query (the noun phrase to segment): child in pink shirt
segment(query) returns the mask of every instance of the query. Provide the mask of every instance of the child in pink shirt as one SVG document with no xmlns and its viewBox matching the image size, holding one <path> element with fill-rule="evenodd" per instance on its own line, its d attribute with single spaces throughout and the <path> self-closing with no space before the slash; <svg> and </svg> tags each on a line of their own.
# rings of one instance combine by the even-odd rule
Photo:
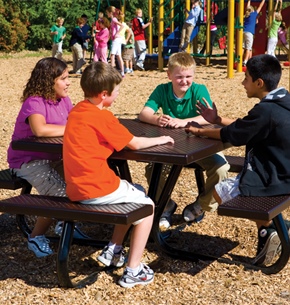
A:
<svg viewBox="0 0 290 305">
<path fill-rule="evenodd" d="M 108 28 L 109 28 L 110 24 L 109 20 L 108 19 L 104 17 L 104 18 L 98 20 L 99 25 L 101 30 L 97 32 L 94 39 L 94 61 L 101 61 L 107 63 L 107 57 L 108 43 L 110 35 Z"/>
</svg>

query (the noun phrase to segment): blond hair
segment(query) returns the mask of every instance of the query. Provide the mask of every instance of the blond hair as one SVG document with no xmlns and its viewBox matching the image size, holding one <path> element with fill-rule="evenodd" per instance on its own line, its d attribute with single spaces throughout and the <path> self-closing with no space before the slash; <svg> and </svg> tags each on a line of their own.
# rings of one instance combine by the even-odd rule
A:
<svg viewBox="0 0 290 305">
<path fill-rule="evenodd" d="M 247 7 L 244 17 L 247 18 L 249 17 L 252 12 L 254 12 L 254 7 L 252 6 L 248 6 L 250 7 Z"/>
<path fill-rule="evenodd" d="M 176 67 L 179 67 L 183 69 L 191 69 L 191 67 L 194 71 L 196 67 L 196 63 L 193 57 L 187 53 L 185 52 L 178 52 L 180 53 L 175 53 L 170 56 L 168 62 L 168 69 L 171 73 Z"/>
<path fill-rule="evenodd" d="M 59 21 L 64 21 L 64 18 L 62 17 L 58 17 L 56 20 L 57 24 Z"/>
<path fill-rule="evenodd" d="M 135 11 L 136 16 L 138 13 L 142 12 L 142 9 L 141 8 L 137 8 Z"/>
</svg>

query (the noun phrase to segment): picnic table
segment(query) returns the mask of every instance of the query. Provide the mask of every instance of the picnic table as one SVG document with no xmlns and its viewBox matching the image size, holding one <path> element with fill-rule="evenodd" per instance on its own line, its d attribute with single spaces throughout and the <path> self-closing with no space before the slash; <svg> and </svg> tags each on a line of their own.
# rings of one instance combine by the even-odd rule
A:
<svg viewBox="0 0 290 305">
<path fill-rule="evenodd" d="M 170 144 L 161 145 L 139 150 L 132 150 L 125 148 L 119 152 L 115 152 L 111 155 L 110 159 L 117 162 L 121 177 L 131 182 L 131 178 L 127 160 L 147 162 L 153 162 L 153 168 L 152 177 L 148 191 L 148 196 L 153 199 L 156 205 L 152 236 L 161 250 L 171 256 L 196 261 L 200 259 L 213 259 L 212 256 L 203 255 L 178 249 L 173 247 L 166 242 L 166 235 L 162 234 L 159 229 L 159 219 L 171 195 L 178 178 L 183 167 L 201 159 L 223 150 L 231 146 L 218 140 L 201 138 L 186 134 L 185 130 L 181 128 L 177 129 L 163 128 L 138 121 L 134 119 L 120 119 L 120 122 L 127 127 L 130 132 L 136 136 L 156 137 L 163 135 L 171 136 L 174 140 L 174 145 Z M 18 150 L 34 151 L 56 153 L 62 153 L 62 137 L 50 138 L 42 138 L 32 137 L 11 142 L 12 148 Z M 156 198 L 156 193 L 161 173 L 163 163 L 172 164 L 172 168 L 169 174 L 162 192 L 158 200 Z"/>
<path fill-rule="evenodd" d="M 125 148 L 119 152 L 114 152 L 110 157 L 109 161 L 117 165 L 119 175 L 123 178 L 131 182 L 131 176 L 127 161 L 130 160 L 153 163 L 153 170 L 148 192 L 148 196 L 152 198 L 156 205 L 155 214 L 151 235 L 160 250 L 170 256 L 176 258 L 194 261 L 203 260 L 216 260 L 218 257 L 208 254 L 202 254 L 196 251 L 188 251 L 171 245 L 168 241 L 168 234 L 160 231 L 159 226 L 159 220 L 166 205 L 171 196 L 172 192 L 183 167 L 230 147 L 230 145 L 219 140 L 197 137 L 186 134 L 183 128 L 176 129 L 164 128 L 140 122 L 141 121 L 130 119 L 120 119 L 121 123 L 128 128 L 130 132 L 136 136 L 156 137 L 163 135 L 171 136 L 175 141 L 174 145 L 170 144 L 161 145 L 139 150 L 132 150 Z M 264 209 L 263 204 L 258 206 L 256 210 L 251 210 L 250 219 L 256 215 L 270 219 L 274 217 L 274 222 L 278 228 L 278 233 L 281 239 L 283 248 L 281 257 L 278 262 L 266 272 L 271 273 L 275 273 L 282 269 L 288 261 L 290 250 L 288 235 L 281 215 L 281 211 L 290 205 L 289 197 L 277 198 L 272 203 L 271 199 L 263 198 L 270 201 L 269 206 Z M 18 150 L 37 151 L 42 152 L 61 153 L 63 137 L 51 138 L 42 138 L 32 137 L 11 142 L 12 148 Z M 234 200 L 233 204 L 229 203 L 229 205 L 220 210 L 219 214 L 228 216 L 239 217 L 244 217 L 244 213 L 248 214 L 249 208 L 247 205 L 243 212 L 243 206 L 240 208 L 239 198 Z M 172 167 L 160 196 L 157 200 L 156 197 L 157 188 L 164 163 L 172 164 Z M 62 265 L 67 265 L 67 249 L 69 245 L 63 249 L 59 249 L 57 257 L 62 258 Z M 60 271 L 59 277 L 64 277 L 63 283 L 70 283 L 63 271 Z M 249 198 L 251 205 L 257 201 L 254 197 Z M 70 232 L 68 236 L 72 235 L 73 226 L 70 226 L 68 231 Z M 63 238 L 70 244 L 71 238 Z M 238 209 L 236 206 L 236 200 L 238 203 Z"/>
</svg>

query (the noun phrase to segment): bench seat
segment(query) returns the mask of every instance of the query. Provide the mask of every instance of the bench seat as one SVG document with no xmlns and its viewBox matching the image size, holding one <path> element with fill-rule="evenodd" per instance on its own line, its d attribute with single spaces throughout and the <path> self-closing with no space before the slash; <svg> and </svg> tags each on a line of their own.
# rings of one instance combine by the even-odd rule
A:
<svg viewBox="0 0 290 305">
<path fill-rule="evenodd" d="M 31 189 L 31 185 L 25 180 L 16 176 L 12 175 L 9 169 L 5 169 L 0 171 L 0 189 L 4 189 L 15 190 L 22 188 L 30 187 Z"/>
<path fill-rule="evenodd" d="M 26 194 L 21 195 L 5 199 L 0 201 L 0 211 L 13 214 L 20 214 L 42 216 L 61 220 L 82 221 L 102 223 L 121 224 L 129 224 L 153 213 L 152 206 L 148 205 L 142 205 L 134 203 L 107 205 L 86 205 L 72 202 L 66 197 L 60 197 Z"/>
<path fill-rule="evenodd" d="M 87 205 L 71 202 L 68 198 L 64 197 L 44 196 L 40 195 L 22 194 L 22 195 L 0 200 L 0 212 L 17 214 L 43 216 L 64 221 L 63 228 L 59 243 L 57 258 L 57 273 L 59 282 L 62 287 L 80 287 L 86 285 L 86 281 L 82 280 L 83 285 L 79 282 L 75 284 L 70 277 L 68 267 L 69 250 L 72 243 L 75 221 L 81 221 L 101 223 L 127 225 L 152 214 L 154 208 L 150 205 L 132 203 L 105 205 Z"/>
<path fill-rule="evenodd" d="M 268 221 L 273 220 L 279 237 L 281 241 L 281 253 L 279 259 L 270 266 L 266 266 L 261 268 L 264 273 L 269 274 L 276 273 L 283 269 L 288 262 L 290 253 L 290 243 L 287 229 L 282 216 L 283 211 L 290 206 L 290 198 L 288 194 L 284 196 L 262 197 L 252 197 L 238 196 L 222 204 L 218 208 L 218 215 L 255 220 Z"/>
</svg>

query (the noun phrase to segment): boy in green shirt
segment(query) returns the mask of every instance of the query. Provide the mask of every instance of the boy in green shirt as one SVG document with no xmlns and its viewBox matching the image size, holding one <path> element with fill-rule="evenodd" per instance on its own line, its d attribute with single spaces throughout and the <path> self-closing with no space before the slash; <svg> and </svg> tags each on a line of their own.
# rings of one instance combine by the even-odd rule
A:
<svg viewBox="0 0 290 305">
<path fill-rule="evenodd" d="M 50 30 L 50 34 L 52 37 L 52 57 L 55 57 L 61 60 L 62 60 L 62 48 L 63 40 L 66 36 L 66 29 L 64 26 L 63 28 L 64 18 L 60 17 L 59 16 L 56 20 L 56 24 L 52 26 Z"/>
<path fill-rule="evenodd" d="M 148 99 L 139 115 L 141 121 L 160 126 L 161 127 L 178 128 L 182 128 L 186 127 L 188 123 L 193 121 L 201 125 L 208 124 L 203 117 L 197 113 L 196 103 L 204 98 L 212 104 L 207 88 L 201 84 L 197 84 L 193 82 L 196 64 L 193 58 L 188 54 L 184 52 L 180 52 L 170 56 L 168 64 L 168 77 L 171 82 L 157 86 Z M 204 216 L 204 211 L 216 211 L 218 204 L 214 202 L 212 193 L 216 184 L 227 177 L 227 173 L 230 166 L 221 152 L 196 162 L 206 171 L 207 178 L 205 185 L 205 189 L 198 197 L 195 202 L 187 206 L 183 211 L 183 217 L 186 222 L 200 222 Z M 171 216 L 174 212 L 177 204 L 170 200 L 167 205 L 160 219 L 159 225 L 168 228 L 171 224 Z M 160 195 L 166 180 L 167 175 L 172 167 L 166 163 L 163 167 L 162 176 L 158 188 L 157 197 Z M 146 177 L 149 182 L 152 171 L 152 164 L 146 165 Z M 160 108 L 163 114 L 157 114 Z"/>
</svg>

